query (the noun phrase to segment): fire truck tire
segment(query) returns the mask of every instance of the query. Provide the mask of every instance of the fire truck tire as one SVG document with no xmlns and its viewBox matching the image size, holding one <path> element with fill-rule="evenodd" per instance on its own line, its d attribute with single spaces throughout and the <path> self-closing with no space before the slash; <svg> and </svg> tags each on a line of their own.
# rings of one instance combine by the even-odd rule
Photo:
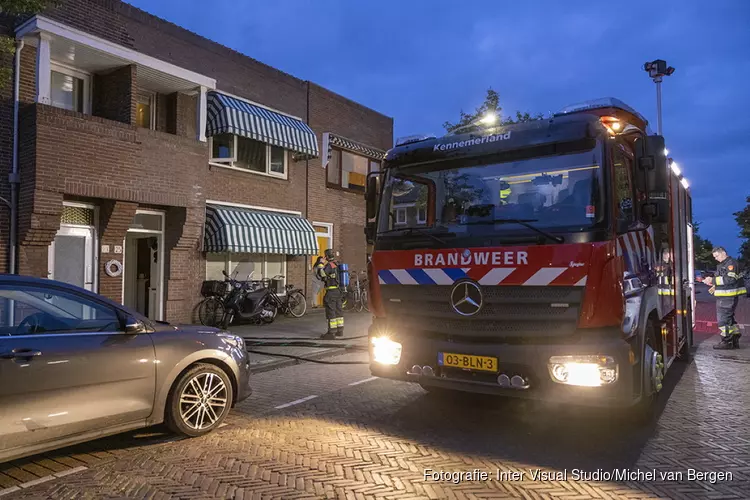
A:
<svg viewBox="0 0 750 500">
<path fill-rule="evenodd" d="M 663 363 L 661 356 L 658 352 L 659 347 L 656 341 L 656 327 L 652 321 L 649 321 L 646 326 L 646 330 L 644 336 L 642 362 L 642 394 L 641 398 L 632 408 L 632 417 L 636 424 L 646 424 L 652 421 L 655 415 L 656 402 L 661 386 L 664 372 Z"/>
</svg>

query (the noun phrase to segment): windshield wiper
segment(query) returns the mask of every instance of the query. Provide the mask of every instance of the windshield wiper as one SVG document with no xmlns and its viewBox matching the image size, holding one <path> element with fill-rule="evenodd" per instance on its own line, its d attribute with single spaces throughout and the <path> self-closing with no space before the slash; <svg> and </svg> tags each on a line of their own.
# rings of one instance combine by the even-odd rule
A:
<svg viewBox="0 0 750 500">
<path fill-rule="evenodd" d="M 563 237 L 555 235 L 534 226 L 529 223 L 534 222 L 538 222 L 538 219 L 519 219 L 506 218 L 502 219 L 497 219 L 482 221 L 473 221 L 462 224 L 463 225 L 484 225 L 510 223 L 516 223 L 528 228 L 549 239 L 558 243 L 562 243 L 565 241 Z"/>
<path fill-rule="evenodd" d="M 446 244 L 446 241 L 442 239 L 430 232 L 427 228 L 415 227 L 409 227 L 405 228 L 397 228 L 379 232 L 378 235 L 388 234 L 390 233 L 406 231 L 405 236 L 411 235 L 416 233 L 421 234 L 428 236 L 437 242 L 441 244 Z"/>
</svg>

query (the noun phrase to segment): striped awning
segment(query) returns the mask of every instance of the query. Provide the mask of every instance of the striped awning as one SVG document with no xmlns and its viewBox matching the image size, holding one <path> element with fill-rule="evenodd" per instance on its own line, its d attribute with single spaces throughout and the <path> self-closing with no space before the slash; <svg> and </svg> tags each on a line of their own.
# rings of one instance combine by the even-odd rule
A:
<svg viewBox="0 0 750 500">
<path fill-rule="evenodd" d="M 208 92 L 207 99 L 207 137 L 225 133 L 234 134 L 285 148 L 292 151 L 313 157 L 318 157 L 318 147 L 317 140 L 313 131 L 307 124 L 302 121 L 218 92 Z"/>
<path fill-rule="evenodd" d="M 298 216 L 242 208 L 207 204 L 206 209 L 206 222 L 204 240 L 204 251 L 215 253 L 260 253 L 298 255 L 315 255 L 319 252 L 314 227 L 305 219 Z"/>
<path fill-rule="evenodd" d="M 385 155 L 385 151 L 380 150 L 363 144 L 334 134 L 329 134 L 330 145 L 339 148 L 348 150 L 378 160 L 382 160 Z"/>
</svg>

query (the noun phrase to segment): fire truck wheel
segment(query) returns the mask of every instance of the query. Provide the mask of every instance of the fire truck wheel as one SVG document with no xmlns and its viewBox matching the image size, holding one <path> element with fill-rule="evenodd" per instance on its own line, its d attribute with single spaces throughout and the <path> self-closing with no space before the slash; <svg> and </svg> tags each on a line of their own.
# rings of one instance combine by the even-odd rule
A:
<svg viewBox="0 0 750 500">
<path fill-rule="evenodd" d="M 646 326 L 646 329 L 644 337 L 642 373 L 642 396 L 639 402 L 635 404 L 632 409 L 633 417 L 636 423 L 643 424 L 651 422 L 655 414 L 656 400 L 661 389 L 664 373 L 664 365 L 662 356 L 659 352 L 659 348 L 656 339 L 656 327 L 653 322 L 649 321 Z"/>
</svg>

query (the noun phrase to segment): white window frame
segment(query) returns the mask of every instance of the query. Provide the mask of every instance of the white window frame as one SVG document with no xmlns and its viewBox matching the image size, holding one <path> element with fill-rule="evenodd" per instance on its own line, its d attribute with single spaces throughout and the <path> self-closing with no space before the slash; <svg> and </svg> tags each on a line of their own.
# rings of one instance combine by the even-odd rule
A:
<svg viewBox="0 0 750 500">
<path fill-rule="evenodd" d="M 156 93 L 152 91 L 144 90 L 139 90 L 137 93 L 137 100 L 139 101 L 142 99 L 147 99 L 150 111 L 150 130 L 156 130 Z"/>
<path fill-rule="evenodd" d="M 272 147 L 281 147 L 265 143 L 266 149 L 266 159 L 265 172 L 259 172 L 236 166 L 238 146 L 238 135 L 232 134 L 233 139 L 232 154 L 232 158 L 215 158 L 211 157 L 208 164 L 215 167 L 225 168 L 253 174 L 282 179 L 288 179 L 289 162 L 288 157 L 288 150 L 282 148 L 284 155 L 284 174 L 271 171 L 271 151 Z M 213 137 L 209 137 L 209 151 L 211 155 L 213 151 Z"/>
<path fill-rule="evenodd" d="M 427 208 L 425 207 L 421 208 L 417 206 L 417 211 L 416 218 L 417 224 L 426 224 L 427 222 Z M 424 218 L 421 217 L 421 212 L 424 211 Z"/>
<path fill-rule="evenodd" d="M 91 114 L 91 82 L 92 78 L 90 73 L 66 65 L 55 61 L 50 61 L 50 84 L 51 82 L 51 72 L 56 72 L 65 75 L 80 79 L 83 83 L 83 108 L 82 113 L 89 115 Z M 50 90 L 50 98 L 51 100 L 51 88 Z"/>
<path fill-rule="evenodd" d="M 396 207 L 396 212 L 395 225 L 406 225 L 408 222 L 408 217 L 407 208 L 409 207 L 403 206 L 399 207 Z M 401 215 L 403 215 L 403 221 L 399 220 Z"/>
<path fill-rule="evenodd" d="M 268 256 L 273 255 L 278 255 L 282 256 L 282 268 L 281 273 L 284 277 L 283 281 L 283 287 L 285 287 L 288 282 L 288 260 L 286 254 L 261 254 L 253 253 L 247 254 L 243 253 L 243 255 L 257 255 L 261 256 L 262 264 L 262 276 L 259 280 L 256 276 L 253 276 L 252 281 L 259 281 L 263 279 L 272 279 L 272 276 L 267 276 L 268 272 Z M 234 267 L 240 260 L 233 261 L 230 253 L 219 254 L 224 256 L 224 271 L 230 276 Z M 206 259 L 204 277 L 208 280 L 208 259 Z M 286 289 L 285 289 L 277 295 L 282 296 L 286 295 Z M 237 276 L 238 279 L 242 280 L 247 277 Z"/>
</svg>

